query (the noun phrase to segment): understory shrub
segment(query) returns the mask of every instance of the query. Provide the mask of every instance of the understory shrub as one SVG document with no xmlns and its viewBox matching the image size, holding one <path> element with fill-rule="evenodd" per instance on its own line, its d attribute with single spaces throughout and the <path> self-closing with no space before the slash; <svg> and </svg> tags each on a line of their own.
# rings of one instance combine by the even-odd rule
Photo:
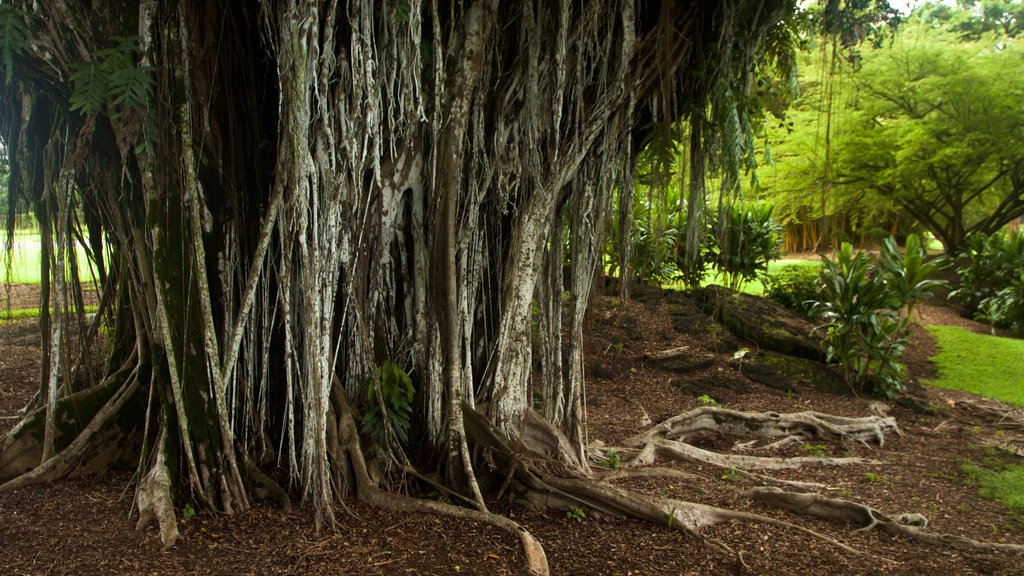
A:
<svg viewBox="0 0 1024 576">
<path fill-rule="evenodd" d="M 1008 234 L 1000 233 L 989 235 L 978 233 L 969 237 L 965 248 L 958 256 L 959 265 L 957 269 L 960 285 L 950 296 L 960 302 L 972 316 L 991 325 L 1009 328 L 1015 335 L 1024 335 L 1024 233 L 1013 231 Z"/>
<path fill-rule="evenodd" d="M 877 258 L 870 258 L 864 253 L 854 253 L 850 243 L 843 243 L 834 260 L 825 258 L 820 276 L 819 299 L 811 313 L 825 321 L 814 330 L 824 332 L 828 360 L 839 364 L 845 379 L 850 386 L 884 397 L 893 397 L 904 389 L 905 367 L 900 361 L 909 333 L 909 318 L 914 306 L 944 282 L 930 278 L 945 264 L 941 258 L 926 263 L 926 252 L 916 235 L 909 235 L 905 252 L 901 254 L 892 237 L 885 241 Z"/>
<path fill-rule="evenodd" d="M 767 272 L 768 262 L 780 257 L 781 227 L 772 219 L 773 205 L 761 203 L 740 203 L 732 206 L 728 213 L 730 220 L 727 232 L 728 237 L 718 241 L 718 251 L 717 268 L 725 277 L 730 288 L 738 289 L 746 282 L 764 277 Z"/>
<path fill-rule="evenodd" d="M 805 315 L 809 315 L 818 297 L 818 293 L 821 268 L 796 264 L 790 264 L 783 267 L 764 279 L 766 297 L 781 304 L 789 309 Z"/>
</svg>

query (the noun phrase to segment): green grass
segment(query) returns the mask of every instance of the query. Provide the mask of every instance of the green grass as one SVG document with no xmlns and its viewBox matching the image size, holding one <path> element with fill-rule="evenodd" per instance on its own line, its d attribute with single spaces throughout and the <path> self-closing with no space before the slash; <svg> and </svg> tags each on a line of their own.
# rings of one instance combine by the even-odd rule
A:
<svg viewBox="0 0 1024 576">
<path fill-rule="evenodd" d="M 41 250 L 38 231 L 34 230 L 18 230 L 15 234 L 15 247 L 10 255 L 5 248 L 6 234 L 4 232 L 0 246 L 0 283 L 21 283 L 36 284 L 40 283 L 40 262 Z M 78 260 L 79 271 L 83 282 L 87 281 L 91 276 L 91 267 L 83 247 L 78 246 L 76 251 Z M 10 268 L 8 269 L 8 256 L 10 256 Z"/>
<path fill-rule="evenodd" d="M 792 259 L 782 259 L 769 261 L 767 274 L 771 276 L 785 266 L 794 265 L 813 267 L 817 267 L 821 266 L 821 259 L 794 258 Z M 740 287 L 740 291 L 751 295 L 764 296 L 764 287 L 763 283 L 759 278 L 745 283 Z M 702 285 L 707 286 L 713 284 L 722 285 L 726 285 L 727 281 L 724 275 L 714 270 L 710 270 L 705 276 Z M 683 289 L 683 284 L 676 282 L 664 284 L 664 288 Z"/>
<path fill-rule="evenodd" d="M 935 338 L 941 351 L 931 359 L 937 367 L 938 377 L 927 384 L 942 388 L 960 390 L 1018 405 L 1024 407 L 1024 386 L 1021 379 L 1024 372 L 1024 340 L 976 334 L 956 326 L 928 326 Z"/>
<path fill-rule="evenodd" d="M 1004 467 L 999 467 L 995 470 L 969 462 L 961 464 L 961 470 L 970 478 L 977 483 L 979 492 L 982 496 L 996 500 L 1011 510 L 1019 514 L 1024 514 L 1024 465 L 1018 464 L 1011 464 Z"/>
<path fill-rule="evenodd" d="M 37 306 L 36 308 L 25 308 L 8 310 L 6 309 L 0 309 L 0 324 L 6 322 L 28 318 L 35 318 L 39 316 L 40 310 Z M 87 314 L 95 313 L 99 308 L 94 305 L 86 305 L 83 311 Z M 53 310 L 51 307 L 50 311 L 52 315 Z"/>
</svg>

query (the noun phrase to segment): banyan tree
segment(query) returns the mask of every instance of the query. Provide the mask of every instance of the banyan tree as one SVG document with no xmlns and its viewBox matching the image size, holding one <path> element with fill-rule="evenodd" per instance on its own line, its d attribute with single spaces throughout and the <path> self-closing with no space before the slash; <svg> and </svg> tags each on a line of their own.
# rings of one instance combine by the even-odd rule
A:
<svg viewBox="0 0 1024 576">
<path fill-rule="evenodd" d="M 175 508 L 185 502 L 226 513 L 246 510 L 258 496 L 310 503 L 318 524 L 331 525 L 338 501 L 354 495 L 377 505 L 480 518 L 520 536 L 534 572 L 547 571 L 541 546 L 513 521 L 488 512 L 484 476 L 541 504 L 579 504 L 693 531 L 729 513 L 696 504 L 648 500 L 595 479 L 586 427 L 583 323 L 614 195 L 623 214 L 629 214 L 633 166 L 641 148 L 686 121 L 696 149 L 725 153 L 720 127 L 736 129 L 765 46 L 782 54 L 795 1 L 731 0 L 702 2 L 429 0 L 37 1 L 0 4 L 1 136 L 10 159 L 10 202 L 30 205 L 41 226 L 43 293 L 54 309 L 40 318 L 43 359 L 37 398 L 21 423 L 0 441 L 0 490 L 118 464 L 138 467 L 136 506 L 142 524 L 156 522 L 166 546 L 177 539 Z M 772 434 L 796 426 L 777 417 L 751 427 L 747 415 L 706 408 L 632 440 L 640 459 L 668 458 L 683 448 L 656 442 L 677 430 L 716 426 Z M 896 428 L 891 419 L 818 419 L 805 429 L 873 442 Z M 95 317 L 81 315 L 81 289 L 90 282 L 100 287 Z M 74 247 L 83 245 L 96 265 L 94 276 L 75 266 Z M 692 179 L 691 192 L 703 203 L 702 178 Z M 705 159 L 698 153 L 691 164 L 701 177 Z"/>
</svg>

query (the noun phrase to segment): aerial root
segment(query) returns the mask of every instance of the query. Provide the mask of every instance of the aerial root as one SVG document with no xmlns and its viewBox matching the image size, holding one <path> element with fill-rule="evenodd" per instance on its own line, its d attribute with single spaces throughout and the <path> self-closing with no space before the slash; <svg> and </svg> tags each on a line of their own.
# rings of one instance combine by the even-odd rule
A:
<svg viewBox="0 0 1024 576">
<path fill-rule="evenodd" d="M 972 551 L 987 551 L 1024 552 L 1024 545 L 977 541 L 953 535 L 927 532 L 927 520 L 919 514 L 901 514 L 893 518 L 874 508 L 846 500 L 830 498 L 816 493 L 804 493 L 786 492 L 772 487 L 759 487 L 748 490 L 748 495 L 756 501 L 797 513 L 832 520 L 847 521 L 861 526 L 860 530 L 865 531 L 880 528 L 890 533 L 928 544 Z"/>
</svg>

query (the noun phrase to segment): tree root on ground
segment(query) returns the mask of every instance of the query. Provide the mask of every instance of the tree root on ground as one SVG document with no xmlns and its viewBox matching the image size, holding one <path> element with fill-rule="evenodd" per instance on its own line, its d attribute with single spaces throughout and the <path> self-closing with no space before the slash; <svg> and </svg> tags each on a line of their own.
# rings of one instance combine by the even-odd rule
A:
<svg viewBox="0 0 1024 576">
<path fill-rule="evenodd" d="M 629 464 L 630 467 L 652 465 L 660 458 L 669 460 L 707 464 L 726 469 L 749 470 L 784 470 L 813 467 L 837 466 L 855 464 L 879 464 L 879 462 L 863 458 L 851 457 L 844 458 L 812 457 L 777 458 L 729 454 L 723 454 L 707 450 L 682 442 L 671 440 L 662 440 L 647 444 Z"/>
<path fill-rule="evenodd" d="M 75 471 L 85 459 L 86 454 L 91 453 L 90 466 L 94 468 L 112 464 L 120 457 L 120 450 L 108 449 L 107 445 L 117 440 L 118 434 L 108 428 L 119 415 L 129 400 L 134 398 L 140 387 L 138 380 L 133 377 L 129 383 L 122 383 L 88 421 L 86 425 L 73 438 L 68 445 L 46 461 L 26 471 L 18 467 L 24 465 L 24 460 L 42 452 L 41 442 L 33 439 L 30 428 L 41 423 L 44 408 L 39 408 L 0 441 L 0 478 L 9 477 L 9 472 L 15 472 L 14 477 L 0 485 L 0 491 L 13 490 L 34 484 L 56 480 Z M 60 400 L 59 404 L 67 404 L 69 410 L 74 410 L 77 394 Z M 95 460 L 99 457 L 106 458 L 102 463 Z"/>
<path fill-rule="evenodd" d="M 878 527 L 890 533 L 933 545 L 950 547 L 962 550 L 987 551 L 1024 552 L 1024 545 L 977 541 L 954 535 L 930 533 L 926 530 L 927 520 L 919 514 L 901 514 L 893 518 L 871 507 L 846 500 L 829 498 L 815 493 L 802 493 L 786 492 L 776 488 L 761 487 L 748 490 L 748 495 L 756 501 L 797 513 L 832 520 L 846 521 L 861 525 L 860 531 L 868 531 Z"/>
<path fill-rule="evenodd" d="M 178 541 L 180 534 L 178 530 L 170 479 L 163 448 L 165 444 L 167 431 L 163 424 L 157 446 L 161 448 L 156 451 L 156 462 L 138 486 L 136 496 L 136 503 L 140 515 L 135 530 L 141 530 L 150 524 L 155 524 L 158 529 L 161 541 L 165 550 L 169 549 Z"/>
<path fill-rule="evenodd" d="M 874 416 L 858 418 L 845 417 L 809 411 L 784 414 L 773 412 L 756 413 L 742 412 L 717 407 L 705 406 L 666 420 L 623 442 L 628 446 L 644 446 L 659 438 L 682 440 L 703 432 L 712 432 L 747 437 L 764 438 L 798 436 L 845 442 L 851 441 L 866 445 L 875 444 L 883 447 L 886 433 L 902 434 L 894 418 Z"/>
<path fill-rule="evenodd" d="M 456 518 L 472 520 L 497 527 L 517 537 L 523 546 L 528 572 L 533 576 L 548 576 L 550 572 L 543 546 L 522 526 L 508 518 L 485 511 L 457 506 L 452 504 L 431 500 L 418 499 L 381 490 L 369 475 L 351 408 L 346 401 L 342 403 L 342 407 L 338 416 L 338 440 L 350 463 L 356 487 L 356 493 L 360 500 L 376 507 L 402 512 L 434 513 Z"/>
</svg>

